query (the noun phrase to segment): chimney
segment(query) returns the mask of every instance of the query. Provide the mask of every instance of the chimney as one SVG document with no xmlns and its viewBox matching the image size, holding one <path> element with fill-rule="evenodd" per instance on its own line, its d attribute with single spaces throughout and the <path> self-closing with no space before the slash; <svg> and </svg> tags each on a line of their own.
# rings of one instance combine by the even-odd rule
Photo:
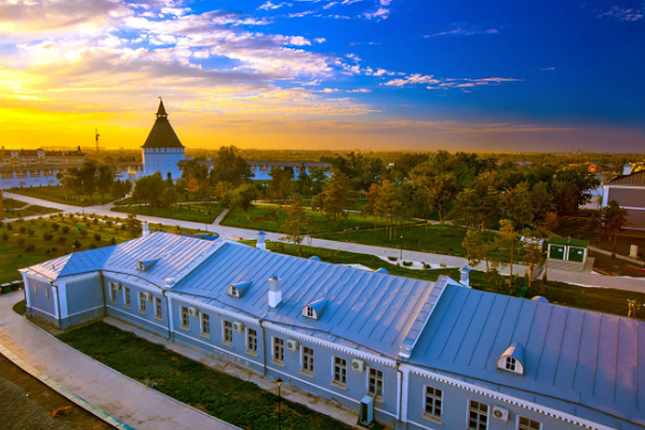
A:
<svg viewBox="0 0 645 430">
<path fill-rule="evenodd" d="M 263 250 L 266 250 L 265 238 L 266 234 L 263 230 L 259 231 L 257 239 L 256 248 Z"/>
<path fill-rule="evenodd" d="M 628 163 L 627 163 L 623 165 L 623 170 L 622 174 L 625 175 L 630 175 L 632 172 L 632 164 Z"/>
<path fill-rule="evenodd" d="M 281 282 L 277 275 L 273 275 L 269 280 L 269 291 L 268 296 L 269 306 L 273 308 L 277 307 L 282 301 Z"/>
<path fill-rule="evenodd" d="M 149 233 L 148 222 L 144 220 L 142 224 L 142 236 L 146 236 L 150 234 Z"/>
<path fill-rule="evenodd" d="M 466 287 L 470 288 L 469 285 L 469 273 L 471 270 L 468 266 L 464 266 L 464 267 L 460 269 L 460 283 Z"/>
</svg>

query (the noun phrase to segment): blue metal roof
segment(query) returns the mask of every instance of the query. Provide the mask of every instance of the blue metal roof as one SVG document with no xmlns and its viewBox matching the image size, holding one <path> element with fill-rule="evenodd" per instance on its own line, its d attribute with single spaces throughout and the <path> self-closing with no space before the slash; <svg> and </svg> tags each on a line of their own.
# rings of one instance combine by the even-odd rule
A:
<svg viewBox="0 0 645 430">
<path fill-rule="evenodd" d="M 494 294 L 450 285 L 445 290 L 415 348 L 409 361 L 420 366 L 446 373 L 457 375 L 472 382 L 515 395 L 547 406 L 557 404 L 557 409 L 567 411 L 567 405 L 560 400 L 574 403 L 641 424 L 645 424 L 645 395 L 636 388 L 645 386 L 645 371 L 638 372 L 639 362 L 645 359 L 645 325 L 641 321 L 589 311 Z M 497 369 L 496 362 L 507 348 L 514 343 L 524 345 L 524 376 Z M 574 408 L 579 417 L 589 413 L 569 404 L 568 409 Z"/>
<path fill-rule="evenodd" d="M 314 337 L 327 337 L 333 340 L 341 339 L 356 344 L 393 358 L 397 357 L 399 345 L 407 334 L 419 311 L 435 286 L 432 282 L 387 275 L 306 259 L 271 253 L 232 242 L 226 242 L 218 250 L 172 288 L 174 292 L 187 294 L 204 303 L 227 307 L 249 315 L 279 323 L 289 328 L 306 331 Z M 282 302 L 275 308 L 268 307 L 269 278 L 276 274 L 281 280 Z M 327 300 L 326 308 L 318 320 L 302 316 L 302 307 L 321 299 Z M 227 296 L 228 285 L 251 280 L 252 284 L 241 298 Z"/>
</svg>

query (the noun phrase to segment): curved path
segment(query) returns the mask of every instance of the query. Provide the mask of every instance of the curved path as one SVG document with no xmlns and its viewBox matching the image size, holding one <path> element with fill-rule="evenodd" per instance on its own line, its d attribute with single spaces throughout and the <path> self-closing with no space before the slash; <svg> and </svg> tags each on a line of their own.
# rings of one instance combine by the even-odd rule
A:
<svg viewBox="0 0 645 430">
<path fill-rule="evenodd" d="M 548 279 L 588 287 L 611 288 L 645 293 L 645 278 L 606 276 L 589 273 L 582 273 L 548 269 Z M 216 219 L 212 224 L 208 224 L 172 219 L 138 215 L 137 219 L 146 220 L 151 224 L 161 223 L 169 225 L 178 225 L 183 228 L 199 229 L 217 232 L 223 237 L 235 240 L 240 239 L 256 239 L 258 231 L 218 225 L 225 215 L 226 209 Z M 312 246 L 328 249 L 346 251 L 384 257 L 400 257 L 402 252 L 398 249 L 319 239 L 313 239 Z M 403 250 L 403 260 L 410 260 L 436 264 L 444 264 L 449 267 L 462 267 L 468 264 L 466 258 L 431 253 Z M 35 198 L 4 192 L 4 196 L 24 201 L 28 203 L 60 209 L 67 212 L 82 212 L 81 207 L 57 203 Z M 111 204 L 98 206 L 86 207 L 84 212 L 122 218 L 126 218 L 128 214 L 110 211 Z M 267 232 L 266 239 L 277 242 L 284 235 L 280 233 Z M 521 277 L 528 269 L 523 265 L 514 265 L 514 273 L 519 273 Z M 473 269 L 486 271 L 485 263 L 481 263 Z M 502 274 L 509 274 L 509 267 L 499 269 Z M 387 269 L 387 262 L 383 264 Z"/>
<path fill-rule="evenodd" d="M 195 430 L 200 429 L 235 430 L 239 428 L 212 417 L 184 404 L 180 403 L 117 372 L 70 347 L 32 324 L 25 318 L 15 313 L 12 309 L 13 305 L 24 298 L 22 290 L 0 296 L 0 344 L 15 355 L 81 398 L 127 424 L 139 430 Z"/>
</svg>

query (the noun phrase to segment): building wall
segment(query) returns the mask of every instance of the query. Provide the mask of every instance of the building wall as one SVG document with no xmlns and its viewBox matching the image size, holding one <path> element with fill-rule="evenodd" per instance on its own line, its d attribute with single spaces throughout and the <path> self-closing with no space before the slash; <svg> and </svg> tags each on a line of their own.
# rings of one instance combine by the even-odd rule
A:
<svg viewBox="0 0 645 430">
<path fill-rule="evenodd" d="M 39 316 L 48 320 L 58 326 L 58 320 L 56 316 L 57 310 L 57 304 L 54 299 L 54 292 L 51 284 L 28 277 L 26 286 L 25 287 L 25 294 L 29 296 L 28 301 L 29 305 L 26 311 L 28 316 Z"/>
<path fill-rule="evenodd" d="M 161 336 L 165 337 L 169 336 L 168 329 L 167 300 L 160 289 L 155 292 L 124 282 L 118 280 L 106 275 L 103 281 L 103 287 L 105 296 L 106 310 L 107 315 L 121 319 L 131 324 Z M 139 293 L 144 293 L 149 291 L 152 297 L 150 301 L 146 301 L 144 312 L 139 309 Z M 121 283 L 121 289 L 117 292 L 115 297 L 110 297 L 110 282 Z M 155 298 L 161 299 L 161 318 L 155 316 Z M 130 302 L 129 307 L 125 303 L 125 295 L 129 290 Z"/>
<path fill-rule="evenodd" d="M 158 171 L 161 172 L 163 179 L 167 179 L 169 173 L 172 180 L 180 178 L 181 173 L 177 165 L 184 157 L 184 148 L 144 148 L 143 151 L 144 173 L 145 177 L 151 175 Z"/>
<path fill-rule="evenodd" d="M 92 319 L 100 317 L 105 314 L 104 300 L 101 276 L 97 273 L 94 277 L 74 282 L 66 282 L 64 286 L 59 286 L 59 294 L 61 297 L 61 306 L 64 310 L 61 311 L 61 328 L 65 329 L 72 326 L 86 322 Z M 66 301 L 66 310 L 63 301 Z"/>
<path fill-rule="evenodd" d="M 613 199 L 617 201 L 621 207 L 628 208 L 628 221 L 632 223 L 632 225 L 625 228 L 630 229 L 645 229 L 645 187 L 609 186 L 605 186 L 605 194 L 603 197 L 603 206 L 607 206 L 609 201 Z"/>
</svg>

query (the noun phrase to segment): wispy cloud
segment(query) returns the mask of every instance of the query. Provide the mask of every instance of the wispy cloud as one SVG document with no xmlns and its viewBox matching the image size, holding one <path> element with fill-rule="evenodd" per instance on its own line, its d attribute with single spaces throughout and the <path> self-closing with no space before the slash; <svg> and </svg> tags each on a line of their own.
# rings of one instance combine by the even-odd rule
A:
<svg viewBox="0 0 645 430">
<path fill-rule="evenodd" d="M 376 9 L 369 11 L 364 12 L 361 16 L 365 19 L 379 21 L 384 20 L 388 18 L 390 13 L 390 9 L 389 7 L 392 1 L 393 0 L 376 0 Z"/>
<path fill-rule="evenodd" d="M 597 17 L 614 19 L 622 21 L 632 22 L 637 21 L 642 19 L 645 13 L 643 7 L 629 7 L 613 6 L 607 10 L 602 11 L 598 11 Z"/>
<path fill-rule="evenodd" d="M 438 78 L 432 75 L 413 74 L 403 78 L 390 80 L 382 85 L 399 87 L 423 84 L 426 88 L 431 90 L 440 89 L 446 89 L 457 88 L 466 91 L 477 86 L 492 85 L 498 85 L 502 83 L 522 81 L 523 79 L 494 77 L 484 78 Z"/>
<path fill-rule="evenodd" d="M 555 67 L 548 67 L 546 68 L 542 68 L 539 70 L 544 71 L 551 71 L 555 70 Z"/>
<path fill-rule="evenodd" d="M 278 9 L 284 6 L 285 6 L 289 7 L 293 5 L 290 3 L 279 3 L 275 4 L 268 0 L 256 9 L 261 10 L 273 10 Z"/>
<path fill-rule="evenodd" d="M 424 38 L 428 38 L 440 36 L 465 36 L 485 34 L 491 35 L 495 34 L 499 34 L 499 30 L 493 28 L 485 29 L 481 29 L 462 27 L 458 27 L 451 30 L 432 34 L 423 36 Z"/>
</svg>

